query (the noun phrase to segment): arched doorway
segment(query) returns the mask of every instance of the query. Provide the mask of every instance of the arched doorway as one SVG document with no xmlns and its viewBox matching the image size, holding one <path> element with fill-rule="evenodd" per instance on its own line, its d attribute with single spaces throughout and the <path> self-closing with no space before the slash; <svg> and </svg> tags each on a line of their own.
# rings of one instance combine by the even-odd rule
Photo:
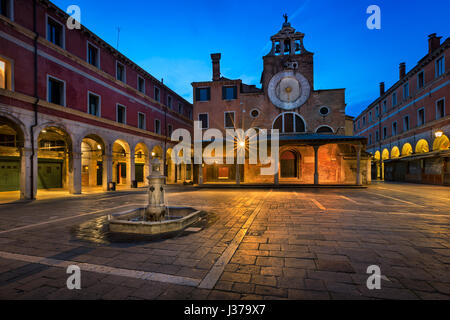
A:
<svg viewBox="0 0 450 320">
<path fill-rule="evenodd" d="M 412 154 L 413 152 L 413 151 L 412 147 L 410 143 L 405 143 L 402 148 L 402 150 L 401 155 L 404 156 L 408 156 Z"/>
<path fill-rule="evenodd" d="M 126 141 L 122 140 L 117 140 L 113 145 L 112 151 L 113 163 L 113 174 L 112 181 L 119 185 L 126 186 L 131 186 L 132 178 L 130 155 L 130 149 L 129 145 Z"/>
<path fill-rule="evenodd" d="M 24 133 L 20 125 L 9 118 L 0 116 L 0 192 L 9 192 L 21 190 L 20 198 L 30 198 L 31 187 L 27 183 L 29 179 L 29 172 L 26 171 L 27 168 L 24 162 L 29 160 L 27 155 L 24 154 L 24 148 L 25 140 Z M 17 200 L 19 197 L 19 193 L 13 193 L 11 195 L 11 200 Z"/>
<path fill-rule="evenodd" d="M 429 151 L 429 146 L 428 142 L 424 139 L 420 139 L 422 140 L 419 140 L 416 146 L 415 151 L 415 152 L 419 154 L 424 153 L 428 153 Z"/>
<path fill-rule="evenodd" d="M 295 152 L 291 151 L 286 151 L 281 154 L 280 161 L 280 174 L 281 178 L 298 178 L 298 158 Z"/>
<path fill-rule="evenodd" d="M 437 151 L 448 150 L 450 147 L 450 143 L 449 139 L 446 135 L 442 135 L 442 136 L 436 138 L 433 144 L 433 151 Z"/>
<path fill-rule="evenodd" d="M 391 158 L 399 158 L 400 156 L 400 151 L 398 147 L 396 146 L 394 146 L 391 151 Z"/>
<path fill-rule="evenodd" d="M 81 144 L 82 170 L 82 189 L 84 186 L 85 189 L 90 188 L 101 187 L 106 182 L 104 166 L 103 162 L 105 153 L 105 144 L 102 138 L 96 135 L 92 134 L 87 136 L 83 139 Z"/>
<path fill-rule="evenodd" d="M 46 190 L 53 189 L 64 189 L 74 193 L 81 193 L 81 181 L 74 181 L 78 178 L 74 169 L 74 161 L 79 161 L 79 158 L 74 159 L 72 140 L 67 132 L 62 128 L 55 126 L 49 126 L 42 129 L 38 137 L 38 171 L 37 188 Z"/>
<path fill-rule="evenodd" d="M 332 128 L 328 126 L 323 126 L 319 127 L 316 131 L 316 133 L 323 134 L 332 134 L 334 133 Z"/>
<path fill-rule="evenodd" d="M 176 182 L 175 171 L 176 173 L 174 162 L 173 164 L 172 157 L 172 153 L 173 151 L 170 147 L 167 151 L 166 156 L 166 164 L 167 182 L 170 183 L 174 183 Z"/>
<path fill-rule="evenodd" d="M 147 178 L 150 174 L 149 166 L 150 164 L 150 158 L 149 151 L 146 145 L 142 142 L 136 145 L 135 150 L 135 179 L 139 186 L 143 186 L 148 185 L 148 180 Z"/>
</svg>

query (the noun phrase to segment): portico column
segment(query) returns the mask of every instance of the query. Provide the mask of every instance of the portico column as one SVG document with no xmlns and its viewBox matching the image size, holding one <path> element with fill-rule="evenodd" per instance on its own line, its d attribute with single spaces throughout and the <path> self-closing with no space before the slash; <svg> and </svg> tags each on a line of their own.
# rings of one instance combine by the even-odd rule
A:
<svg viewBox="0 0 450 320">
<path fill-rule="evenodd" d="M 357 185 L 361 185 L 361 171 L 360 173 L 361 165 L 361 145 L 357 145 L 356 147 L 357 159 L 357 166 L 356 179 L 356 183 Z"/>
<path fill-rule="evenodd" d="M 113 167 L 112 162 L 113 157 L 111 153 L 105 153 L 103 156 L 103 175 L 102 179 L 103 183 L 103 191 L 109 191 L 109 183 L 112 182 L 113 171 Z"/>
<path fill-rule="evenodd" d="M 72 194 L 81 194 L 81 188 L 82 174 L 81 170 L 82 164 L 82 157 L 81 150 L 77 150 L 72 152 L 72 164 L 71 173 L 69 168 L 69 182 L 70 180 L 69 188 L 69 192 Z"/>
<path fill-rule="evenodd" d="M 135 153 L 134 149 L 132 150 L 130 150 L 129 157 L 129 162 L 128 160 L 129 165 L 127 167 L 127 181 L 129 186 L 132 187 L 133 187 L 133 181 L 135 181 Z"/>
<path fill-rule="evenodd" d="M 31 162 L 35 159 L 31 159 L 32 149 L 22 148 L 20 149 L 21 161 L 20 184 L 20 200 L 31 200 L 35 199 L 36 191 L 34 186 L 32 191 L 31 180 L 32 182 L 31 176 L 32 172 L 31 171 Z M 37 170 L 37 161 L 35 167 Z M 37 180 L 37 173 L 35 176 Z M 36 159 L 37 160 L 37 156 Z"/>
<path fill-rule="evenodd" d="M 204 181 L 203 176 L 203 169 L 202 164 L 199 164 L 198 167 L 198 175 L 199 185 L 203 185 Z"/>
<path fill-rule="evenodd" d="M 239 185 L 240 185 L 241 181 L 240 180 L 240 166 L 238 162 L 236 160 L 236 175 L 235 180 L 236 178 L 236 184 Z"/>
<path fill-rule="evenodd" d="M 320 146 L 316 145 L 314 147 L 313 145 L 314 151 L 314 161 L 315 165 L 314 180 L 314 184 L 317 185 L 319 184 L 319 179 L 318 162 L 318 151 Z"/>
</svg>

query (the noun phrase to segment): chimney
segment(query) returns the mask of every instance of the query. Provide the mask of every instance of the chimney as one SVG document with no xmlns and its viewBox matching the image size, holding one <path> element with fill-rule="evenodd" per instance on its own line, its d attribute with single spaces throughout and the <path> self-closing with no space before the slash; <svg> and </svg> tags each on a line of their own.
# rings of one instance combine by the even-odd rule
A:
<svg viewBox="0 0 450 320">
<path fill-rule="evenodd" d="M 386 83 L 382 82 L 380 84 L 380 97 L 384 95 L 385 93 L 385 84 Z"/>
<path fill-rule="evenodd" d="M 213 67 L 213 81 L 217 81 L 220 80 L 221 75 L 220 70 L 220 63 L 221 55 L 220 53 L 211 54 L 211 55 Z"/>
<path fill-rule="evenodd" d="M 400 80 L 405 77 L 406 73 L 406 65 L 403 61 L 401 64 L 400 62 L 399 70 L 399 74 Z"/>
<path fill-rule="evenodd" d="M 432 33 L 434 34 L 429 35 L 428 44 L 429 42 L 429 53 L 430 53 L 439 48 L 441 44 L 440 45 L 440 41 L 442 37 L 437 37 L 436 33 Z"/>
</svg>

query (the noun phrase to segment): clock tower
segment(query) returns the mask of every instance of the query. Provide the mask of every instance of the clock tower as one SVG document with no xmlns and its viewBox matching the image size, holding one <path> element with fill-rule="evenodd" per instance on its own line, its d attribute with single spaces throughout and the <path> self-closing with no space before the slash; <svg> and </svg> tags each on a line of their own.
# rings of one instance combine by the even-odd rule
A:
<svg viewBox="0 0 450 320">
<path fill-rule="evenodd" d="M 314 88 L 313 77 L 313 54 L 305 49 L 303 44 L 304 34 L 295 30 L 287 20 L 287 15 L 284 15 L 285 21 L 280 31 L 275 35 L 271 37 L 272 47 L 268 55 L 263 57 L 264 63 L 264 68 L 261 81 L 262 88 L 272 104 L 276 107 L 283 110 L 294 110 L 298 109 L 307 102 Z"/>
</svg>

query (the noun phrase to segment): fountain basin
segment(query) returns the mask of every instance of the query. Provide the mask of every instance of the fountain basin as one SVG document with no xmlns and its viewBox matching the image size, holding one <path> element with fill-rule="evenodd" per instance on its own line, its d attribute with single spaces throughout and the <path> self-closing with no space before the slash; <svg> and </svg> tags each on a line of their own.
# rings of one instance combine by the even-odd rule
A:
<svg viewBox="0 0 450 320">
<path fill-rule="evenodd" d="M 202 212 L 192 208 L 186 207 L 168 207 L 168 209 L 170 216 L 164 220 L 159 222 L 154 222 L 144 221 L 143 217 L 146 208 L 140 208 L 131 210 L 121 213 L 110 215 L 108 216 L 109 230 L 114 233 L 134 234 L 145 235 L 156 235 L 180 231 L 194 224 L 202 219 Z"/>
</svg>

